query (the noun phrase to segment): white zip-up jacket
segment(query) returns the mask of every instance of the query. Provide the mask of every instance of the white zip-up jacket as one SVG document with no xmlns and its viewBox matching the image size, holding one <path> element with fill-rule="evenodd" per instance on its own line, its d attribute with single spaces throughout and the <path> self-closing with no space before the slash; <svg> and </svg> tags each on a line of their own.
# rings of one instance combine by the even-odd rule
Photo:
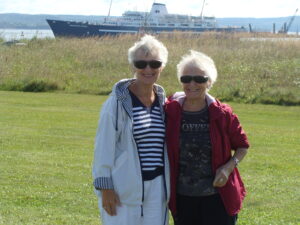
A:
<svg viewBox="0 0 300 225">
<path fill-rule="evenodd" d="M 142 178 L 142 171 L 137 146 L 133 134 L 132 101 L 128 89 L 128 87 L 134 79 L 124 79 L 115 84 L 112 92 L 102 107 L 98 128 L 95 141 L 95 147 L 93 167 L 93 174 L 95 190 L 98 196 L 101 197 L 101 192 L 97 189 L 114 189 L 118 195 L 122 204 L 135 205 L 142 205 L 144 198 L 144 186 Z M 170 178 L 168 157 L 165 144 L 164 155 L 164 183 L 166 198 L 166 207 L 169 199 L 170 187 L 169 182 Z M 164 120 L 164 114 L 163 105 L 165 101 L 165 95 L 162 87 L 155 84 L 154 88 L 159 100 L 161 111 L 163 113 L 162 117 Z"/>
</svg>

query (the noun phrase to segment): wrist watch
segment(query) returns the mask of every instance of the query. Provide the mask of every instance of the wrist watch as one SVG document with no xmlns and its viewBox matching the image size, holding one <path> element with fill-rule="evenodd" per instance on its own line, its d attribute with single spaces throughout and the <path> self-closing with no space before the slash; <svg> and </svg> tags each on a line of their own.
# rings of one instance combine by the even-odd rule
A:
<svg viewBox="0 0 300 225">
<path fill-rule="evenodd" d="M 239 159 L 234 156 L 232 156 L 232 160 L 234 161 L 236 168 L 239 163 Z"/>
</svg>

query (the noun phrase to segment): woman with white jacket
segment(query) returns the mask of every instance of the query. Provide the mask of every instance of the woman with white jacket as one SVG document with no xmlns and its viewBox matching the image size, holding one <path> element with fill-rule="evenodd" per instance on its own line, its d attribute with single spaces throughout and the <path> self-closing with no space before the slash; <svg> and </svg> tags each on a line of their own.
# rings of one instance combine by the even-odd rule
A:
<svg viewBox="0 0 300 225">
<path fill-rule="evenodd" d="M 95 143 L 95 148 L 93 170 L 94 186 L 99 199 L 99 207 L 102 221 L 102 225 L 168 225 L 168 210 L 167 205 L 169 197 L 169 167 L 165 144 L 165 131 L 163 106 L 165 99 L 165 94 L 163 88 L 155 83 L 167 62 L 168 52 L 164 45 L 152 36 L 146 35 L 128 50 L 128 59 L 134 71 L 134 78 L 121 80 L 114 85 L 112 93 L 103 105 L 101 112 Z"/>
</svg>

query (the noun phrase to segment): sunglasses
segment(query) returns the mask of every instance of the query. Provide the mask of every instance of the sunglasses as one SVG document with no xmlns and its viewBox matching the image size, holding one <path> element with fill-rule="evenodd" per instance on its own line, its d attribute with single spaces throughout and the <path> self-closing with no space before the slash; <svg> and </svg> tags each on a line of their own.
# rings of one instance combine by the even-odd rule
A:
<svg viewBox="0 0 300 225">
<path fill-rule="evenodd" d="M 196 82 L 197 83 L 206 83 L 208 80 L 209 79 L 208 76 L 196 76 L 188 75 L 184 75 L 180 77 L 180 81 L 183 83 L 190 83 L 192 80 Z"/>
<path fill-rule="evenodd" d="M 161 67 L 162 66 L 162 62 L 157 60 L 146 61 L 144 60 L 137 60 L 139 61 L 134 61 L 134 63 L 133 63 L 136 68 L 139 69 L 145 69 L 149 64 L 150 68 L 155 69 L 157 69 Z"/>
</svg>

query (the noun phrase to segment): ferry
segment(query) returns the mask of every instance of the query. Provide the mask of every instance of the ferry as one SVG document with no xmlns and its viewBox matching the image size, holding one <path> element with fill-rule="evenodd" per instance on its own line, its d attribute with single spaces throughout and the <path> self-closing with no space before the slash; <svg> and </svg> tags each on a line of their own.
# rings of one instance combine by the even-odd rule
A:
<svg viewBox="0 0 300 225">
<path fill-rule="evenodd" d="M 193 16 L 177 14 L 169 14 L 166 5 L 161 3 L 157 3 L 153 2 L 150 12 L 130 11 L 124 12 L 122 16 L 116 17 L 111 17 L 109 16 L 104 19 L 102 23 L 97 24 L 86 22 L 82 22 L 59 20 L 47 19 L 48 24 L 52 30 L 55 37 L 67 36 L 72 37 L 86 37 L 97 36 L 112 35 L 127 34 L 148 33 L 152 34 L 169 33 L 176 31 L 190 33 L 198 33 L 210 31 L 235 32 L 242 32 L 247 30 L 243 27 L 235 27 L 231 26 L 221 27 L 217 27 L 216 17 L 211 17 L 203 16 L 203 6 L 200 16 Z M 205 0 L 203 4 L 204 7 Z"/>
</svg>

